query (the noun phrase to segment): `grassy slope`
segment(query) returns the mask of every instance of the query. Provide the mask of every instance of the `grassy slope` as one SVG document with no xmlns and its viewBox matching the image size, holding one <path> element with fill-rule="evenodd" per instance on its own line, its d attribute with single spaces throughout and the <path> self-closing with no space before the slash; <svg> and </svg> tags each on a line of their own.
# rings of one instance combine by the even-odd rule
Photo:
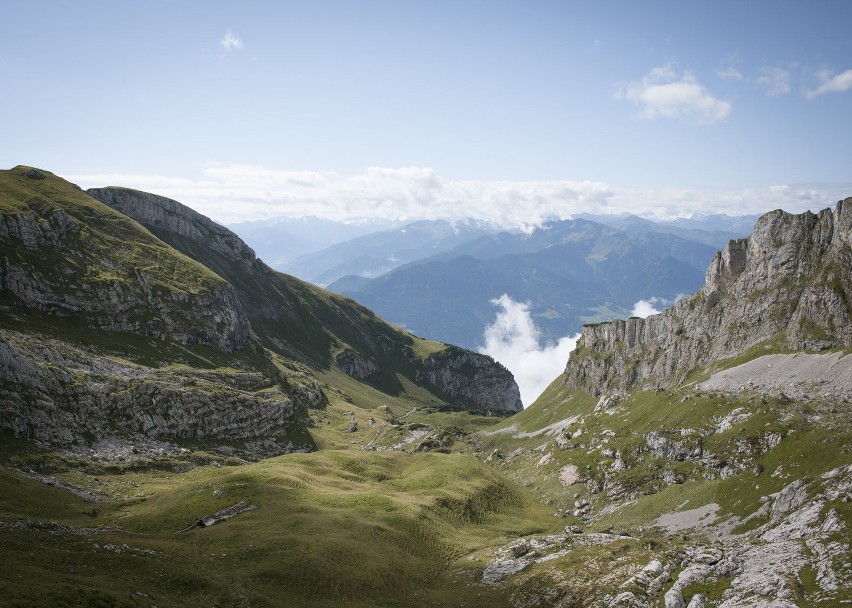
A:
<svg viewBox="0 0 852 608">
<path fill-rule="evenodd" d="M 487 430 L 478 445 L 487 454 L 497 449 L 496 467 L 507 476 L 531 488 L 537 496 L 565 514 L 564 522 L 600 531 L 609 530 L 627 532 L 643 542 L 625 545 L 619 559 L 641 565 L 650 559 L 642 547 L 654 546 L 656 557 L 693 543 L 686 535 L 662 536 L 650 527 L 660 515 L 715 503 L 720 506 L 716 517 L 743 519 L 759 510 L 768 495 L 778 492 L 797 478 L 819 482 L 821 474 L 852 462 L 852 425 L 848 403 L 816 397 L 805 403 L 750 394 L 730 395 L 698 393 L 688 386 L 667 391 L 634 391 L 610 411 L 594 413 L 596 399 L 567 387 L 558 377 L 531 407 Z M 721 478 L 717 470 L 697 462 L 668 459 L 649 451 L 644 435 L 655 430 L 672 439 L 684 441 L 679 429 L 693 429 L 692 437 L 700 436 L 705 455 L 744 464 L 745 468 L 730 478 Z M 608 481 L 601 493 L 580 483 L 565 487 L 558 481 L 559 470 L 568 464 L 576 466 L 583 476 Z M 565 449 L 556 446 L 556 435 L 517 436 L 517 431 L 534 432 L 569 417 L 576 420 L 566 428 L 573 436 Z M 717 370 L 731 367 L 766 354 L 772 345 L 762 345 L 731 361 L 716 363 Z M 721 433 L 714 430 L 720 419 L 737 409 L 749 415 Z M 571 515 L 577 500 L 590 500 L 593 516 L 588 524 Z M 852 505 L 838 501 L 825 507 L 835 509 L 848 530 L 852 523 Z M 631 500 L 606 498 L 606 490 L 620 484 L 631 492 Z M 621 453 L 628 470 L 612 473 L 613 457 L 602 454 L 606 449 Z M 719 582 L 719 588 L 691 588 L 690 593 L 704 592 L 707 597 L 719 599 L 729 580 Z M 588 566 L 571 558 L 554 566 L 568 576 L 571 565 L 588 570 Z M 767 517 L 756 517 L 734 529 L 739 532 L 754 528 L 767 521 Z M 526 572 L 527 578 L 555 580 L 540 567 Z M 661 479 L 666 470 L 683 477 L 683 483 L 667 484 Z M 774 447 L 768 447 L 767 440 L 775 434 L 783 439 Z M 619 508 L 602 512 L 606 506 L 619 503 Z M 548 453 L 553 457 L 542 465 L 541 458 Z M 813 584 L 801 592 L 816 592 Z M 844 543 L 843 532 L 835 540 Z"/>
<path fill-rule="evenodd" d="M 463 570 L 451 572 L 448 566 L 474 549 L 519 535 L 548 529 L 548 515 L 526 498 L 524 492 L 472 457 L 464 455 L 382 453 L 329 450 L 320 453 L 284 456 L 249 465 L 221 468 L 203 467 L 182 475 L 141 473 L 91 476 L 99 486 L 117 498 L 105 504 L 87 504 L 65 493 L 0 469 L 4 491 L 0 500 L 0 536 L 3 540 L 4 565 L 0 570 L 0 589 L 5 605 L 89 605 L 91 598 L 102 598 L 105 605 L 249 605 L 264 606 L 287 605 L 421 606 L 441 604 L 447 600 L 443 585 L 448 577 L 475 577 L 482 563 L 456 564 Z M 207 529 L 176 533 L 202 516 L 242 500 L 258 505 L 258 509 Z M 472 590 L 468 599 L 463 588 L 455 588 L 454 597 L 474 601 L 481 590 Z M 28 530 L 9 526 L 18 519 L 41 522 Z"/>
<path fill-rule="evenodd" d="M 144 269 L 149 282 L 174 292 L 203 293 L 224 283 L 215 273 L 165 244 L 135 222 L 90 197 L 70 183 L 46 171 L 39 170 L 44 179 L 29 179 L 25 174 L 32 168 L 19 166 L 7 171 L 0 171 L 0 213 L 7 215 L 29 214 L 42 221 L 51 214 L 53 209 L 62 209 L 82 227 L 78 237 L 85 242 L 86 257 L 82 260 L 57 250 L 40 250 L 38 257 L 4 244 L 2 252 L 13 260 L 23 260 L 48 274 L 56 273 L 59 268 L 81 274 L 88 281 L 110 281 L 133 282 L 134 269 Z"/>
</svg>

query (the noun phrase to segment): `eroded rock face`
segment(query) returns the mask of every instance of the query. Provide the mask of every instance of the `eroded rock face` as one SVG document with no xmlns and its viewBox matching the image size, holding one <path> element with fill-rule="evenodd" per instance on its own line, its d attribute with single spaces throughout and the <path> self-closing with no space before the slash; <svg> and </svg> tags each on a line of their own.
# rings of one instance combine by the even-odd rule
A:
<svg viewBox="0 0 852 608">
<path fill-rule="evenodd" d="M 516 412 L 523 409 L 519 389 L 510 372 L 504 367 L 488 356 L 453 347 L 449 347 L 443 351 L 428 357 L 423 361 L 423 370 L 418 372 L 418 378 L 434 386 L 442 393 L 454 398 L 461 398 L 478 409 Z"/>
<path fill-rule="evenodd" d="M 254 251 L 239 238 L 236 234 L 199 213 L 172 199 L 141 191 L 119 188 L 93 188 L 86 191 L 89 195 L 116 210 L 155 230 L 161 229 L 194 240 L 203 242 L 224 257 L 242 262 L 245 270 L 250 270 L 253 262 L 256 257 Z"/>
<path fill-rule="evenodd" d="M 251 331 L 234 288 L 224 281 L 211 276 L 203 290 L 171 288 L 155 281 L 147 268 L 122 266 L 114 260 L 107 259 L 87 244 L 92 235 L 80 236 L 84 225 L 64 210 L 47 203 L 31 208 L 30 213 L 0 214 L 0 243 L 20 253 L 0 256 L 0 292 L 17 305 L 54 315 L 79 318 L 85 324 L 103 329 L 169 339 L 186 344 L 203 344 L 231 351 L 246 348 Z M 151 259 L 150 264 L 156 266 L 159 260 Z"/>
<path fill-rule="evenodd" d="M 55 445 L 71 445 L 115 435 L 138 433 L 151 438 L 242 439 L 279 436 L 291 430 L 299 418 L 305 417 L 308 405 L 321 406 L 325 397 L 314 379 L 303 390 L 287 392 L 281 379 L 271 379 L 257 372 L 235 370 L 155 369 L 121 362 L 63 342 L 15 332 L 5 332 L 0 338 L 0 398 L 4 406 L 0 416 L 0 428 L 12 430 L 16 435 Z"/>
<path fill-rule="evenodd" d="M 338 367 L 348 375 L 358 379 L 364 379 L 368 378 L 377 372 L 379 368 L 375 361 L 362 355 L 352 349 L 347 349 L 336 356 L 336 363 Z"/>
<path fill-rule="evenodd" d="M 690 298 L 680 301 L 662 314 L 585 326 L 565 371 L 565 382 L 596 394 L 625 390 L 632 387 L 663 388 L 683 381 L 691 370 L 714 361 L 733 357 L 762 342 L 777 338 L 779 346 L 799 350 L 819 350 L 852 344 L 852 197 L 838 203 L 834 211 L 826 209 L 817 214 L 809 212 L 796 215 L 777 210 L 760 217 L 750 238 L 731 241 L 710 263 L 702 289 Z"/>
</svg>

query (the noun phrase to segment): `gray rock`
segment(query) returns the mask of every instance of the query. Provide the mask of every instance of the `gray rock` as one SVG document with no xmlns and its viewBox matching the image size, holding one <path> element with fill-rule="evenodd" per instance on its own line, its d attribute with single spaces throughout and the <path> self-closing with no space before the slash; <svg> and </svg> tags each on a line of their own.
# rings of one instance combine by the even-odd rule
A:
<svg viewBox="0 0 852 608">
<path fill-rule="evenodd" d="M 693 596 L 688 605 L 687 608 L 704 608 L 705 606 L 704 598 L 701 594 L 697 594 Z"/>
<path fill-rule="evenodd" d="M 519 389 L 511 373 L 504 367 L 488 356 L 454 347 L 448 347 L 443 351 L 429 356 L 423 362 L 423 369 L 416 374 L 418 379 L 434 386 L 442 393 L 450 397 L 463 399 L 478 409 L 516 412 L 523 409 Z"/>
<path fill-rule="evenodd" d="M 771 516 L 773 520 L 777 520 L 785 514 L 795 508 L 803 504 L 807 497 L 804 479 L 798 479 L 781 490 L 777 496 L 771 510 Z"/>
<path fill-rule="evenodd" d="M 852 346 L 852 311 L 845 300 L 852 291 L 852 271 L 847 250 L 852 240 L 852 198 L 838 202 L 835 210 L 795 215 L 778 210 L 760 217 L 750 238 L 731 241 L 710 263 L 702 290 L 660 314 L 585 326 L 564 373 L 565 383 L 598 395 L 625 391 L 635 386 L 652 389 L 669 387 L 683 381 L 692 369 L 738 355 L 755 345 L 782 334 L 788 347 L 794 349 Z"/>
<path fill-rule="evenodd" d="M 380 370 L 375 361 L 362 355 L 351 349 L 347 349 L 337 355 L 335 359 L 337 366 L 348 375 L 360 379 L 366 379 Z"/>
<path fill-rule="evenodd" d="M 11 430 L 17 435 L 52 444 L 66 446 L 93 441 L 119 434 L 139 434 L 153 438 L 207 438 L 248 439 L 281 435 L 289 431 L 297 421 L 306 418 L 310 396 L 324 396 L 312 378 L 294 400 L 284 389 L 285 378 L 268 378 L 258 372 L 233 370 L 157 369 L 121 362 L 88 349 L 45 338 L 7 331 L 0 338 L 0 400 L 4 405 L 0 415 L 0 428 Z M 292 377 L 285 382 L 297 386 L 300 378 Z"/>
</svg>

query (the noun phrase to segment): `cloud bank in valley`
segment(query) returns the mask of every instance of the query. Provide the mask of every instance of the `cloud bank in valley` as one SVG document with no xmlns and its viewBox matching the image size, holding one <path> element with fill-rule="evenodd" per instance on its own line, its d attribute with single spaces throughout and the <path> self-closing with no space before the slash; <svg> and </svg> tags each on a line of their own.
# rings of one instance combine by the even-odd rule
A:
<svg viewBox="0 0 852 608">
<path fill-rule="evenodd" d="M 123 186 L 143 190 L 175 199 L 220 222 L 229 223 L 285 216 L 297 217 L 310 215 L 338 221 L 359 218 L 379 218 L 399 220 L 472 218 L 487 221 L 503 227 L 528 229 L 551 219 L 567 219 L 578 212 L 629 213 L 664 219 L 710 213 L 737 215 L 759 213 L 778 208 L 793 212 L 822 209 L 847 196 L 852 184 L 839 184 L 828 187 L 783 185 L 769 188 L 738 190 L 636 189 L 614 188 L 604 182 L 563 180 L 505 181 L 445 180 L 434 169 L 425 167 L 386 168 L 373 167 L 353 176 L 320 171 L 294 171 L 247 164 L 205 163 L 198 178 L 129 174 L 71 175 L 66 177 L 84 187 Z"/>
<path fill-rule="evenodd" d="M 486 326 L 483 337 L 485 343 L 478 352 L 489 355 L 502 364 L 512 372 L 519 386 L 522 400 L 525 407 L 531 404 L 552 381 L 563 371 L 570 353 L 576 345 L 579 335 L 561 338 L 557 343 L 542 346 L 540 332 L 533 322 L 529 311 L 530 305 L 513 301 L 506 293 L 490 302 L 501 308 L 492 324 Z"/>
</svg>

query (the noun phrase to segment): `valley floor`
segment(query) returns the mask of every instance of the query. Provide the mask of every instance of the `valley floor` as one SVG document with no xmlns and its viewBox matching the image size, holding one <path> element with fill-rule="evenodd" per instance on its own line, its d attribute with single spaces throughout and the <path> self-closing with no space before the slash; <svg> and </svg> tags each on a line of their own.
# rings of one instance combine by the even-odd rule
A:
<svg viewBox="0 0 852 608">
<path fill-rule="evenodd" d="M 852 600 L 848 531 L 852 520 L 852 446 L 848 398 L 812 394 L 808 401 L 732 385 L 707 384 L 670 391 L 644 392 L 594 399 L 555 382 L 535 406 L 506 420 L 459 411 L 440 411 L 417 397 L 392 399 L 353 383 L 352 394 L 331 390 L 328 408 L 311 412 L 316 452 L 287 454 L 250 463 L 212 443 L 160 443 L 161 457 L 151 444 L 87 455 L 46 451 L 5 436 L 0 503 L 0 594 L 4 606 L 516 606 L 724 606 L 835 606 Z M 346 378 L 334 378 L 335 386 L 346 388 Z"/>
</svg>

